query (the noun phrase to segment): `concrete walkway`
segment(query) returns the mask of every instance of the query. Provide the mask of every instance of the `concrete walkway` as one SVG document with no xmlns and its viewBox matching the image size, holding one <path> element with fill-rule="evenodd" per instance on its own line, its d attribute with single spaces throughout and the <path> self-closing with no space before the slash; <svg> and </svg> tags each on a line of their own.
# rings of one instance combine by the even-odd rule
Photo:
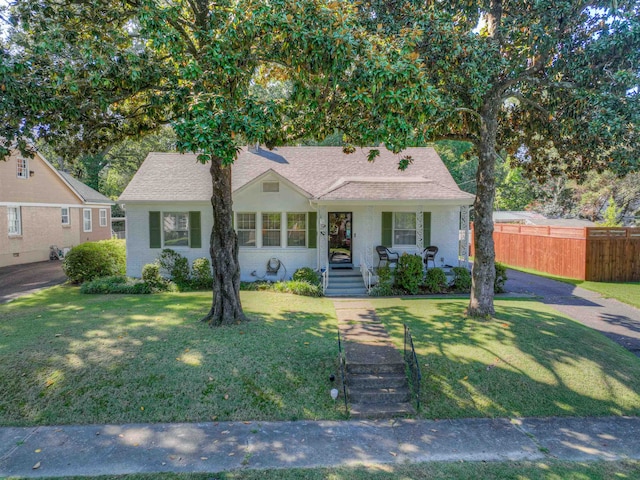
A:
<svg viewBox="0 0 640 480">
<path fill-rule="evenodd" d="M 0 476 L 41 477 L 93 476 L 111 474 L 174 472 L 216 472 L 243 469 L 291 468 L 440 461 L 504 461 L 556 459 L 574 461 L 640 459 L 640 418 L 610 417 L 606 418 L 478 419 L 436 421 L 404 420 L 387 421 L 255 422 L 46 427 L 0 429 Z"/>
<path fill-rule="evenodd" d="M 598 293 L 569 284 L 534 275 L 508 269 L 505 287 L 508 292 L 534 295 L 540 297 L 541 301 L 573 319 L 600 332 L 636 355 L 640 357 L 640 310 L 611 298 L 605 298 Z"/>
</svg>

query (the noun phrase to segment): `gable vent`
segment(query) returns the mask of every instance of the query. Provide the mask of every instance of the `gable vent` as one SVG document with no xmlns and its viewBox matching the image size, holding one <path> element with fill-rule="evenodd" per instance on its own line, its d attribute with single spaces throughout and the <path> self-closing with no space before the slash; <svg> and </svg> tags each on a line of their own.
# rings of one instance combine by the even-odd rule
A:
<svg viewBox="0 0 640 480">
<path fill-rule="evenodd" d="M 280 192 L 279 191 L 279 182 L 263 182 L 262 186 L 263 188 L 263 192 L 268 193 Z"/>
</svg>

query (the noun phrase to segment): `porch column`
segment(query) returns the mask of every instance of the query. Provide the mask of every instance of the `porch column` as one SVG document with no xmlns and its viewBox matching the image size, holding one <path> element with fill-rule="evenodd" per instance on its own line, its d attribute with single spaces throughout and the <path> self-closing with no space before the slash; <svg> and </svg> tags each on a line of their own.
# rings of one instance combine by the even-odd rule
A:
<svg viewBox="0 0 640 480">
<path fill-rule="evenodd" d="M 323 206 L 318 206 L 317 214 L 318 218 L 317 244 L 318 260 L 318 265 L 320 269 L 324 268 L 328 271 L 329 267 L 328 260 L 328 240 L 327 233 L 328 217 L 327 208 Z"/>
<path fill-rule="evenodd" d="M 424 244 L 424 216 L 422 207 L 419 207 L 416 212 L 416 247 L 418 251 L 421 255 L 425 247 Z"/>
<path fill-rule="evenodd" d="M 469 206 L 460 206 L 460 228 L 462 235 L 460 235 L 459 244 L 459 255 L 458 262 L 459 266 L 469 267 L 469 253 L 470 239 Z"/>
<path fill-rule="evenodd" d="M 375 214 L 375 210 L 373 206 L 367 206 L 364 221 L 364 231 L 366 236 L 365 251 L 364 260 L 365 258 L 366 267 L 373 269 L 374 230 Z"/>
</svg>

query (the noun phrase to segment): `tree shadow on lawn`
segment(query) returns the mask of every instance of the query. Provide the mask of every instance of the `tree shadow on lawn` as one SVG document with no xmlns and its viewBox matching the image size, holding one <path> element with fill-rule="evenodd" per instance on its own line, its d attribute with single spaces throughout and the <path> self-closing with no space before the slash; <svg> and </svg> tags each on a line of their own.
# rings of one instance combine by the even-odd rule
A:
<svg viewBox="0 0 640 480">
<path fill-rule="evenodd" d="M 298 312 L 278 306 L 270 310 L 271 301 L 265 295 L 262 307 L 247 309 L 252 321 L 238 325 L 213 329 L 198 321 L 210 306 L 210 294 L 124 295 L 80 295 L 76 289 L 60 288 L 10 304 L 0 324 L 0 425 L 117 423 L 224 420 L 276 420 L 342 418 L 343 414 L 330 398 L 328 376 L 336 368 L 336 319 L 321 312 Z"/>
<path fill-rule="evenodd" d="M 472 320 L 463 314 L 467 302 L 446 300 L 412 300 L 400 300 L 404 305 L 377 308 L 378 315 L 385 323 L 396 344 L 400 347 L 403 336 L 403 322 L 410 326 L 423 375 L 421 389 L 422 415 L 429 418 L 488 416 L 640 415 L 640 362 L 632 355 L 595 331 L 553 312 L 549 308 L 520 299 L 496 301 L 496 317 L 487 321 Z"/>
</svg>

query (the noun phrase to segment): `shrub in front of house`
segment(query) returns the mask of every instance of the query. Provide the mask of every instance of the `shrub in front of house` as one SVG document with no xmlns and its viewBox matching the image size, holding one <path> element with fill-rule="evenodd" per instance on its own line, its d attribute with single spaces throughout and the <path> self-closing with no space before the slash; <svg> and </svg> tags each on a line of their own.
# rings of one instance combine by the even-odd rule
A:
<svg viewBox="0 0 640 480">
<path fill-rule="evenodd" d="M 62 265 L 64 273 L 71 282 L 76 283 L 83 283 L 97 278 L 118 275 L 125 275 L 126 271 L 126 248 L 124 240 L 111 239 L 94 242 L 86 242 L 72 248 L 67 254 Z"/>
<path fill-rule="evenodd" d="M 505 293 L 505 282 L 507 281 L 506 266 L 496 262 L 495 265 L 495 272 L 496 274 L 494 284 L 494 293 Z"/>
<path fill-rule="evenodd" d="M 423 278 L 423 265 L 422 258 L 417 255 L 411 255 L 404 253 L 398 260 L 394 275 L 394 283 L 397 288 L 409 294 L 414 295 L 419 293 Z"/>
<path fill-rule="evenodd" d="M 301 281 L 306 282 L 312 285 L 321 286 L 321 280 L 320 276 L 316 271 L 309 267 L 303 267 L 296 270 L 291 278 L 295 281 Z"/>
<path fill-rule="evenodd" d="M 425 288 L 428 293 L 443 293 L 447 291 L 448 285 L 447 278 L 445 272 L 441 268 L 435 267 L 427 270 L 425 278 L 424 283 Z"/>
<path fill-rule="evenodd" d="M 80 288 L 80 292 L 86 294 L 147 294 L 152 293 L 150 286 L 142 280 L 131 279 L 121 275 L 114 275 L 116 276 L 100 277 L 83 283 Z"/>
<path fill-rule="evenodd" d="M 160 272 L 163 276 L 167 277 L 177 286 L 180 291 L 188 290 L 191 288 L 190 281 L 190 271 L 188 259 L 172 249 L 163 249 L 157 260 L 160 267 Z"/>
<path fill-rule="evenodd" d="M 211 265 L 209 259 L 202 257 L 194 260 L 191 269 L 191 273 L 190 284 L 193 289 L 198 290 L 212 290 L 213 281 Z"/>
<path fill-rule="evenodd" d="M 171 285 L 170 282 L 163 278 L 160 274 L 160 267 L 158 263 L 145 264 L 142 270 L 142 281 L 149 286 L 152 293 L 159 292 L 167 291 L 171 289 Z"/>
<path fill-rule="evenodd" d="M 455 292 L 466 293 L 470 292 L 472 283 L 471 274 L 467 268 L 463 267 L 453 267 L 452 271 L 453 271 L 454 276 L 452 288 Z"/>
</svg>

